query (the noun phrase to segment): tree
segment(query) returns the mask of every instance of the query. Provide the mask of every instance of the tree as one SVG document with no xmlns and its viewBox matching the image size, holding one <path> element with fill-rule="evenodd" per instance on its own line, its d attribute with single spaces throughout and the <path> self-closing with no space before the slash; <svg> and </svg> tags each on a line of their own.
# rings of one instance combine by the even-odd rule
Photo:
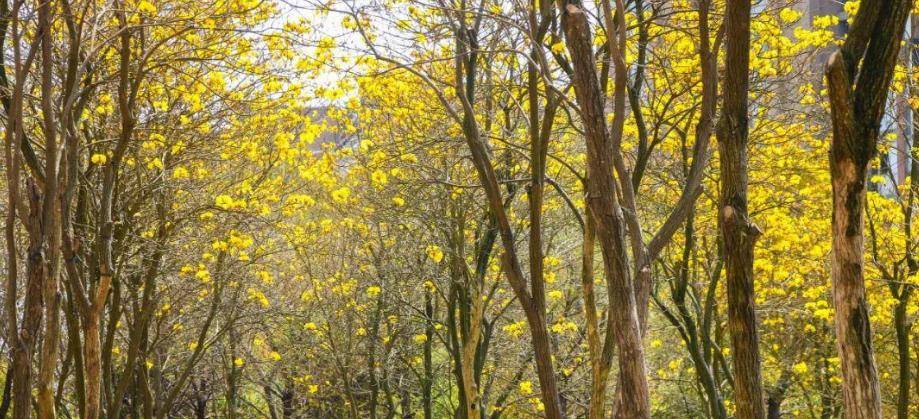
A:
<svg viewBox="0 0 919 419">
<path fill-rule="evenodd" d="M 842 365 L 844 411 L 847 418 L 881 418 L 881 401 L 870 326 L 869 309 L 865 293 L 864 270 L 864 215 L 867 173 L 870 161 L 876 155 L 880 121 L 882 117 L 906 19 L 911 9 L 911 1 L 883 1 L 875 7 L 861 7 L 842 46 L 830 56 L 825 71 L 832 118 L 833 137 L 830 152 L 830 165 L 833 189 L 833 248 L 831 261 L 836 319 L 837 346 Z"/>
<path fill-rule="evenodd" d="M 762 232 L 749 220 L 747 191 L 748 187 L 747 150 L 749 124 L 748 105 L 750 31 L 751 5 L 749 1 L 732 1 L 727 4 L 725 23 L 725 74 L 722 88 L 723 96 L 722 109 L 716 132 L 719 144 L 721 176 L 721 184 L 719 208 L 719 220 L 724 249 L 728 308 L 728 323 L 731 334 L 735 380 L 737 415 L 742 418 L 765 418 L 754 294 L 753 269 L 753 250 L 756 239 Z"/>
</svg>

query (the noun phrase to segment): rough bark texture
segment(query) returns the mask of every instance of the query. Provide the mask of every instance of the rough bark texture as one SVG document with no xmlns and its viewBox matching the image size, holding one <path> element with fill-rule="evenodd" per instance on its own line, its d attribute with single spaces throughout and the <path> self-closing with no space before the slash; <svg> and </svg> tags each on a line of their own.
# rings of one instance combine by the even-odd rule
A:
<svg viewBox="0 0 919 419">
<path fill-rule="evenodd" d="M 907 317 L 907 307 L 909 300 L 908 294 L 905 299 L 898 303 L 894 310 L 894 325 L 896 333 L 898 364 L 899 364 L 898 373 L 897 414 L 897 419 L 907 419 L 909 416 L 910 394 L 910 377 L 911 373 L 910 358 L 910 346 L 909 337 L 911 329 L 911 325 Z"/>
<path fill-rule="evenodd" d="M 42 234 L 41 215 L 42 202 L 39 190 L 34 181 L 30 181 L 28 187 L 29 206 L 30 210 L 28 221 L 28 225 L 30 245 L 28 250 L 26 294 L 24 314 L 17 341 L 13 346 L 13 415 L 14 419 L 27 419 L 31 417 L 31 396 L 33 372 L 32 361 L 35 345 L 43 314 L 42 307 L 42 280 L 44 276 L 44 263 L 45 251 L 41 238 Z"/>
<path fill-rule="evenodd" d="M 605 368 L 599 329 L 599 317 L 597 312 L 594 285 L 594 272 L 595 228 L 593 219 L 588 212 L 584 231 L 582 249 L 582 289 L 585 311 L 586 338 L 590 357 L 591 373 L 591 389 L 588 412 L 588 419 L 602 419 L 605 415 L 605 399 L 606 381 L 608 374 L 608 368 Z"/>
<path fill-rule="evenodd" d="M 884 0 L 861 7 L 847 39 L 840 49 L 829 57 L 826 74 L 832 118 L 833 135 L 830 153 L 830 165 L 833 193 L 831 273 L 833 280 L 837 342 L 843 378 L 842 388 L 845 417 L 851 419 L 880 418 L 882 414 L 877 371 L 874 358 L 868 305 L 865 294 L 863 249 L 864 239 L 864 212 L 867 168 L 875 154 L 881 120 L 906 18 L 911 8 L 911 0 Z"/>
<path fill-rule="evenodd" d="M 61 233 L 60 203 L 58 174 L 60 162 L 56 131 L 55 110 L 53 102 L 53 49 L 51 32 L 52 20 L 52 1 L 42 1 L 38 8 L 39 27 L 41 31 L 41 99 L 42 127 L 45 144 L 45 181 L 43 194 L 44 198 L 42 216 L 42 240 L 46 248 L 46 254 L 42 287 L 45 323 L 38 376 L 37 412 L 39 418 L 50 419 L 56 416 L 53 389 L 54 374 L 57 366 L 60 329 L 59 305 L 60 301 L 58 276 Z"/>
<path fill-rule="evenodd" d="M 728 322 L 731 338 L 735 383 L 736 417 L 744 419 L 765 417 L 754 295 L 753 270 L 754 244 L 760 232 L 748 218 L 747 197 L 748 181 L 747 172 L 749 61 L 751 4 L 749 0 L 735 0 L 727 3 L 725 20 L 726 48 L 722 114 L 716 130 L 720 153 L 721 185 L 719 208 L 719 221 L 724 247 L 728 304 Z"/>
<path fill-rule="evenodd" d="M 562 23 L 573 66 L 573 82 L 580 114 L 583 121 L 587 146 L 588 172 L 592 175 L 588 182 L 587 197 L 588 208 L 596 225 L 596 237 L 600 245 L 604 268 L 607 275 L 610 300 L 610 323 L 608 327 L 612 328 L 619 351 L 618 358 L 621 381 L 620 385 L 621 409 L 616 410 L 617 415 L 627 418 L 639 418 L 650 417 L 650 407 L 639 321 L 632 282 L 630 278 L 625 240 L 625 227 L 614 177 L 614 165 L 610 138 L 607 131 L 602 94 L 593 59 L 590 29 L 585 11 L 579 1 L 562 0 L 560 4 L 562 11 Z"/>
</svg>

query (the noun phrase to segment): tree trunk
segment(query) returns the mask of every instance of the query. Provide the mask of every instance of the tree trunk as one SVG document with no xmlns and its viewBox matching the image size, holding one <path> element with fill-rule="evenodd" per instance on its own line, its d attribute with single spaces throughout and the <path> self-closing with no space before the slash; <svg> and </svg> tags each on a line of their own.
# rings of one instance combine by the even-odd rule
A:
<svg viewBox="0 0 919 419">
<path fill-rule="evenodd" d="M 471 313 L 469 321 L 469 329 L 463 341 L 461 352 L 461 373 L 466 403 L 465 409 L 468 419 L 480 419 L 480 412 L 481 406 L 478 386 L 474 378 L 474 370 L 476 350 L 478 346 L 480 335 L 481 318 L 483 313 L 483 302 L 477 291 L 470 300 L 471 306 Z"/>
<path fill-rule="evenodd" d="M 767 391 L 766 408 L 767 406 L 767 419 L 781 419 L 782 415 L 781 408 L 782 404 L 785 399 L 787 390 L 791 385 L 790 371 L 784 370 L 776 385 Z"/>
<path fill-rule="evenodd" d="M 531 341 L 536 360 L 537 372 L 546 417 L 550 419 L 564 418 L 561 406 L 556 377 L 552 360 L 552 346 L 548 335 L 542 295 L 531 295 L 526 286 L 526 278 L 516 252 L 516 242 L 508 215 L 505 210 L 501 192 L 495 170 L 475 119 L 473 105 L 478 48 L 475 32 L 462 27 L 456 33 L 456 87 L 457 97 L 463 104 L 462 118 L 449 106 L 452 116 L 460 122 L 480 182 L 485 190 L 490 210 L 494 215 L 505 251 L 502 260 L 503 270 L 526 315 L 531 335 Z M 543 277 L 530 278 L 533 283 L 533 290 L 540 290 L 542 285 L 535 282 L 543 281 Z"/>
<path fill-rule="evenodd" d="M 623 217 L 613 176 L 614 168 L 611 144 L 607 131 L 600 86 L 594 62 L 590 29 L 585 10 L 579 0 L 560 1 L 562 8 L 562 24 L 573 65 L 573 82 L 581 119 L 584 125 L 587 154 L 588 172 L 591 177 L 588 182 L 587 197 L 588 208 L 596 224 L 596 237 L 599 242 L 608 284 L 610 322 L 607 327 L 612 329 L 619 350 L 618 359 L 619 363 L 621 408 L 615 414 L 625 418 L 650 418 L 650 407 L 641 335 L 633 285 L 629 272 Z M 604 347 L 603 352 L 612 349 Z"/>
<path fill-rule="evenodd" d="M 101 399 L 101 365 L 102 359 L 101 348 L 100 315 L 99 311 L 93 311 L 83 324 L 84 328 L 84 346 L 83 346 L 85 370 L 86 418 L 99 418 L 101 415 L 100 407 Z"/>
<path fill-rule="evenodd" d="M 682 265 L 680 271 L 678 281 L 671 291 L 680 316 L 683 320 L 683 327 L 685 334 L 685 343 L 696 371 L 697 378 L 702 386 L 708 400 L 711 418 L 724 419 L 728 417 L 718 383 L 715 379 L 712 366 L 707 362 L 702 349 L 702 337 L 697 327 L 696 319 L 691 315 L 686 303 L 686 296 L 690 281 L 690 261 L 695 243 L 694 230 L 694 214 L 690 214 L 686 222 Z"/>
<path fill-rule="evenodd" d="M 594 263 L 595 241 L 594 222 L 588 213 L 585 221 L 582 249 L 582 289 L 585 311 L 586 339 L 590 358 L 591 372 L 591 388 L 588 411 L 588 419 L 601 419 L 605 417 L 605 395 L 608 370 L 604 364 L 599 329 L 599 317 L 597 312 L 594 285 Z"/>
<path fill-rule="evenodd" d="M 909 293 L 906 293 L 906 299 L 899 302 L 895 308 L 894 313 L 894 323 L 896 334 L 898 363 L 899 361 L 898 377 L 897 419 L 908 419 L 909 415 L 910 399 L 910 380 L 911 376 L 910 355 L 910 325 L 907 315 L 907 307 L 909 303 Z"/>
<path fill-rule="evenodd" d="M 837 345 L 841 356 L 843 375 L 843 400 L 847 418 L 881 418 L 881 408 L 878 378 L 874 358 L 867 300 L 863 275 L 863 213 L 865 198 L 865 165 L 860 165 L 848 158 L 834 161 L 833 192 L 833 240 L 832 273 L 834 281 L 834 297 L 836 316 Z"/>
<path fill-rule="evenodd" d="M 45 142 L 45 178 L 43 195 L 44 199 L 42 213 L 42 241 L 45 251 L 42 286 L 42 299 L 45 307 L 44 320 L 45 324 L 39 368 L 37 401 L 38 417 L 42 419 L 52 419 L 56 416 L 53 389 L 54 375 L 58 361 L 60 327 L 59 306 L 60 299 L 58 278 L 61 231 L 59 184 L 58 170 L 60 166 L 59 150 L 56 133 L 57 129 L 53 99 L 53 81 L 52 6 L 53 2 L 49 0 L 38 3 L 38 22 L 41 39 L 41 95 L 40 104 L 42 116 L 42 129 Z"/>
<path fill-rule="evenodd" d="M 41 213 L 42 209 L 42 198 L 36 182 L 30 180 L 28 187 L 30 214 L 29 212 L 28 226 L 30 242 L 27 264 L 27 278 L 24 315 L 17 341 L 13 346 L 13 419 L 27 419 L 31 418 L 32 368 L 32 357 L 34 352 L 36 339 L 42 320 L 42 283 L 44 278 L 45 256 L 45 250 L 42 235 Z"/>
<path fill-rule="evenodd" d="M 721 186 L 719 208 L 719 221 L 724 248 L 728 305 L 728 324 L 731 337 L 735 384 L 736 416 L 742 419 L 765 418 L 755 306 L 753 272 L 754 244 L 760 232 L 748 217 L 747 189 L 748 185 L 747 168 L 748 112 L 750 26 L 751 4 L 749 0 L 735 0 L 727 3 L 725 22 L 726 53 L 723 92 L 723 108 L 716 132 L 720 152 Z"/>
<path fill-rule="evenodd" d="M 433 318 L 434 312 L 432 292 L 425 287 L 424 296 L 425 294 L 425 334 L 426 338 L 423 349 L 423 362 L 424 368 L 422 382 L 422 403 L 424 419 L 432 419 L 432 398 L 433 376 L 432 353 L 432 342 L 434 335 L 434 331 Z"/>
<path fill-rule="evenodd" d="M 833 280 L 837 345 L 841 362 L 843 405 L 847 419 L 874 419 L 882 416 L 879 386 L 873 351 L 868 302 L 865 295 L 863 247 L 864 237 L 864 209 L 868 166 L 876 153 L 879 128 L 906 18 L 911 8 L 911 0 L 884 0 L 861 7 L 844 44 L 827 60 L 826 75 L 832 119 L 833 134 L 829 158 L 833 193 L 831 273 Z"/>
</svg>

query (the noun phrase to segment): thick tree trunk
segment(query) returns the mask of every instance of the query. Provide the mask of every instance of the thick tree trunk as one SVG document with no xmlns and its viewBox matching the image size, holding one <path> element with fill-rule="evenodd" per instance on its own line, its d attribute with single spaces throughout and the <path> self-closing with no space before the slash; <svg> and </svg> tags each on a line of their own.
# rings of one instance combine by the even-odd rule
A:
<svg viewBox="0 0 919 419">
<path fill-rule="evenodd" d="M 868 166 L 875 155 L 880 125 L 906 19 L 911 8 L 911 0 L 885 0 L 862 5 L 845 42 L 839 51 L 832 54 L 827 64 L 826 75 L 832 119 L 833 135 L 830 151 L 830 167 L 833 193 L 831 274 L 833 279 L 836 336 L 843 379 L 842 388 L 845 417 L 849 419 L 874 419 L 882 416 L 879 386 L 873 351 L 868 302 L 865 295 L 863 247 L 864 237 L 864 209 Z"/>
<path fill-rule="evenodd" d="M 863 275 L 863 213 L 865 198 L 865 165 L 859 165 L 850 159 L 833 160 L 832 166 L 838 169 L 833 171 L 833 238 L 832 275 L 834 279 L 834 295 L 837 339 L 843 374 L 843 399 L 847 418 L 881 418 L 881 410 L 878 377 L 874 359 L 868 306 Z"/>
<path fill-rule="evenodd" d="M 728 324 L 731 337 L 735 384 L 736 417 L 743 419 L 765 418 L 754 294 L 753 270 L 754 244 L 760 232 L 748 217 L 747 189 L 748 185 L 747 164 L 750 23 L 751 4 L 749 0 L 735 0 L 727 3 L 725 22 L 726 53 L 723 92 L 723 108 L 716 132 L 720 152 L 721 186 L 719 208 L 719 222 L 724 248 L 728 305 Z"/>
</svg>

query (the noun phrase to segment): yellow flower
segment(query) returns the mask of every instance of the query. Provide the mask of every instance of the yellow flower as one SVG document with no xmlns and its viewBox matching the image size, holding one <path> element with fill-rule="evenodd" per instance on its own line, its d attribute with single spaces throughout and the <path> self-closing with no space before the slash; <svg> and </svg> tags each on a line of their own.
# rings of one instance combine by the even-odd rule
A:
<svg viewBox="0 0 919 419">
<path fill-rule="evenodd" d="M 231 207 L 233 203 L 233 199 L 229 196 L 225 195 L 220 195 L 215 198 L 215 205 L 219 208 L 223 209 L 227 209 Z"/>
<path fill-rule="evenodd" d="M 844 3 L 844 11 L 851 17 L 855 15 L 859 9 L 860 3 L 860 1 L 848 1 Z"/>
<path fill-rule="evenodd" d="M 279 361 L 281 360 L 281 356 L 278 352 L 274 351 L 271 351 L 269 355 L 273 361 Z"/>
<path fill-rule="evenodd" d="M 209 282 L 211 278 L 211 275 L 207 269 L 201 269 L 203 270 L 198 270 L 195 275 L 196 278 L 201 281 L 205 283 Z"/>
<path fill-rule="evenodd" d="M 158 158 L 155 158 L 147 162 L 147 168 L 152 170 L 152 169 L 156 168 L 161 169 L 163 168 L 163 164 L 162 160 Z"/>
<path fill-rule="evenodd" d="M 181 166 L 177 167 L 173 170 L 173 178 L 176 179 L 185 179 L 189 177 L 189 173 L 187 169 Z"/>
<path fill-rule="evenodd" d="M 142 13 L 150 15 L 156 14 L 157 10 L 156 6 L 149 2 L 145 0 L 141 0 L 137 6 L 137 10 Z"/>
<path fill-rule="evenodd" d="M 93 154 L 91 157 L 91 161 L 93 164 L 100 165 L 104 165 L 107 161 L 107 156 L 104 154 L 100 154 L 96 153 L 98 154 Z"/>
<path fill-rule="evenodd" d="M 522 381 L 518 385 L 520 393 L 525 395 L 530 394 L 533 392 L 533 387 L 531 382 L 529 381 Z"/>
<path fill-rule="evenodd" d="M 438 263 L 443 259 L 444 254 L 438 246 L 432 244 L 427 246 L 426 252 L 429 258 Z"/>
<path fill-rule="evenodd" d="M 418 344 L 424 344 L 428 339 L 426 335 L 424 334 L 418 334 L 414 336 L 413 340 Z"/>
<path fill-rule="evenodd" d="M 824 16 L 817 16 L 813 18 L 812 26 L 817 29 L 825 29 L 838 23 L 838 17 L 831 15 L 826 15 Z"/>
<path fill-rule="evenodd" d="M 779 16 L 782 21 L 786 23 L 790 23 L 796 21 L 801 17 L 801 13 L 791 8 L 784 8 L 779 12 Z"/>
<path fill-rule="evenodd" d="M 558 54 L 562 54 L 564 51 L 564 45 L 561 41 L 555 42 L 557 43 L 552 44 L 550 48 L 553 53 Z"/>
<path fill-rule="evenodd" d="M 234 364 L 235 366 L 240 367 L 244 365 L 245 363 L 245 361 L 241 358 L 237 357 L 236 359 L 235 357 Z"/>
<path fill-rule="evenodd" d="M 371 175 L 371 179 L 375 188 L 380 189 L 388 183 L 388 177 L 386 173 L 381 170 L 375 170 Z"/>
<path fill-rule="evenodd" d="M 331 196 L 333 200 L 338 203 L 346 203 L 351 194 L 350 189 L 346 187 L 343 187 L 332 191 Z"/>
</svg>

